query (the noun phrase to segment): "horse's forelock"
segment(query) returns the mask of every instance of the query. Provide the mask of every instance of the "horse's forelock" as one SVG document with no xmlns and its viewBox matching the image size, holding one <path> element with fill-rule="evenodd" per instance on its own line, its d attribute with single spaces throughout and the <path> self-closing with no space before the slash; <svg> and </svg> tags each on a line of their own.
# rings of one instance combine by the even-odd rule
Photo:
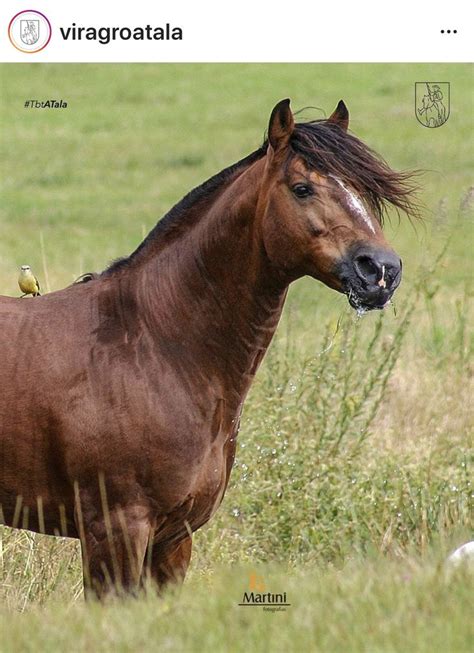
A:
<svg viewBox="0 0 474 653">
<path fill-rule="evenodd" d="M 337 177 L 357 191 L 368 203 L 376 216 L 381 222 L 389 204 L 411 216 L 418 215 L 418 208 L 413 198 L 416 186 L 413 182 L 416 172 L 408 171 L 396 172 L 374 151 L 355 136 L 344 131 L 340 127 L 324 120 L 296 124 L 290 143 L 291 151 L 302 158 L 305 164 L 323 174 Z"/>
</svg>

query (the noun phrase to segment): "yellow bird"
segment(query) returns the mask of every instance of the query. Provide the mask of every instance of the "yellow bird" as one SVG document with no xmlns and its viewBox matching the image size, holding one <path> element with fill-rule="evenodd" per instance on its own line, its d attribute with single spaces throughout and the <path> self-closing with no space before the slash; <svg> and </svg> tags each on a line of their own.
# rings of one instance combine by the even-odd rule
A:
<svg viewBox="0 0 474 653">
<path fill-rule="evenodd" d="M 18 282 L 20 288 L 23 293 L 22 298 L 30 294 L 34 296 L 40 296 L 40 285 L 37 279 L 32 272 L 29 265 L 21 265 L 20 272 Z"/>
</svg>

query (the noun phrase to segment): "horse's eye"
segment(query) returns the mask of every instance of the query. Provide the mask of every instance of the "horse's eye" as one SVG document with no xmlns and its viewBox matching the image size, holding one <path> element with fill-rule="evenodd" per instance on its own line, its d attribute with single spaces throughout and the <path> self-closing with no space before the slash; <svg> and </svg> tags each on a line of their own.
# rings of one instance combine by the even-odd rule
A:
<svg viewBox="0 0 474 653">
<path fill-rule="evenodd" d="M 312 187 L 310 185 L 302 183 L 298 183 L 292 187 L 292 192 L 299 198 L 305 198 L 311 196 L 313 193 Z"/>
</svg>

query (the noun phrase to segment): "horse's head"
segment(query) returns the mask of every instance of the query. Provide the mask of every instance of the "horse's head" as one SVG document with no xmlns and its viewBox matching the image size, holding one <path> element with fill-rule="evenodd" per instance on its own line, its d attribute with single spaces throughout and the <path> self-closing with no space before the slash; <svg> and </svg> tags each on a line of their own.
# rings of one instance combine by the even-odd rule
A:
<svg viewBox="0 0 474 653">
<path fill-rule="evenodd" d="M 295 125 L 288 100 L 282 100 L 274 109 L 270 119 L 265 173 L 260 202 L 262 235 L 265 249 L 271 263 L 294 279 L 304 275 L 310 275 L 338 291 L 346 293 L 352 306 L 361 309 L 379 309 L 387 303 L 400 282 L 402 266 L 400 258 L 387 243 L 382 233 L 381 220 L 386 203 L 390 203 L 405 211 L 411 211 L 409 174 L 392 171 L 384 161 L 358 139 L 347 133 L 349 114 L 342 100 L 329 119 Z"/>
</svg>

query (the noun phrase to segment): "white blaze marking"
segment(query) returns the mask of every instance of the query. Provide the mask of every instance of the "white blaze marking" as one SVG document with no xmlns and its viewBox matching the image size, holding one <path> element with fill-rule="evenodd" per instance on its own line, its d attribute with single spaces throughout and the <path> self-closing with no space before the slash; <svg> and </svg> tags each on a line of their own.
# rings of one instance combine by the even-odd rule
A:
<svg viewBox="0 0 474 653">
<path fill-rule="evenodd" d="M 351 207 L 362 219 L 373 233 L 375 234 L 375 230 L 369 215 L 368 214 L 364 205 L 359 197 L 353 192 L 337 177 L 333 177 L 338 184 L 344 191 L 348 199 L 349 203 Z"/>
</svg>

